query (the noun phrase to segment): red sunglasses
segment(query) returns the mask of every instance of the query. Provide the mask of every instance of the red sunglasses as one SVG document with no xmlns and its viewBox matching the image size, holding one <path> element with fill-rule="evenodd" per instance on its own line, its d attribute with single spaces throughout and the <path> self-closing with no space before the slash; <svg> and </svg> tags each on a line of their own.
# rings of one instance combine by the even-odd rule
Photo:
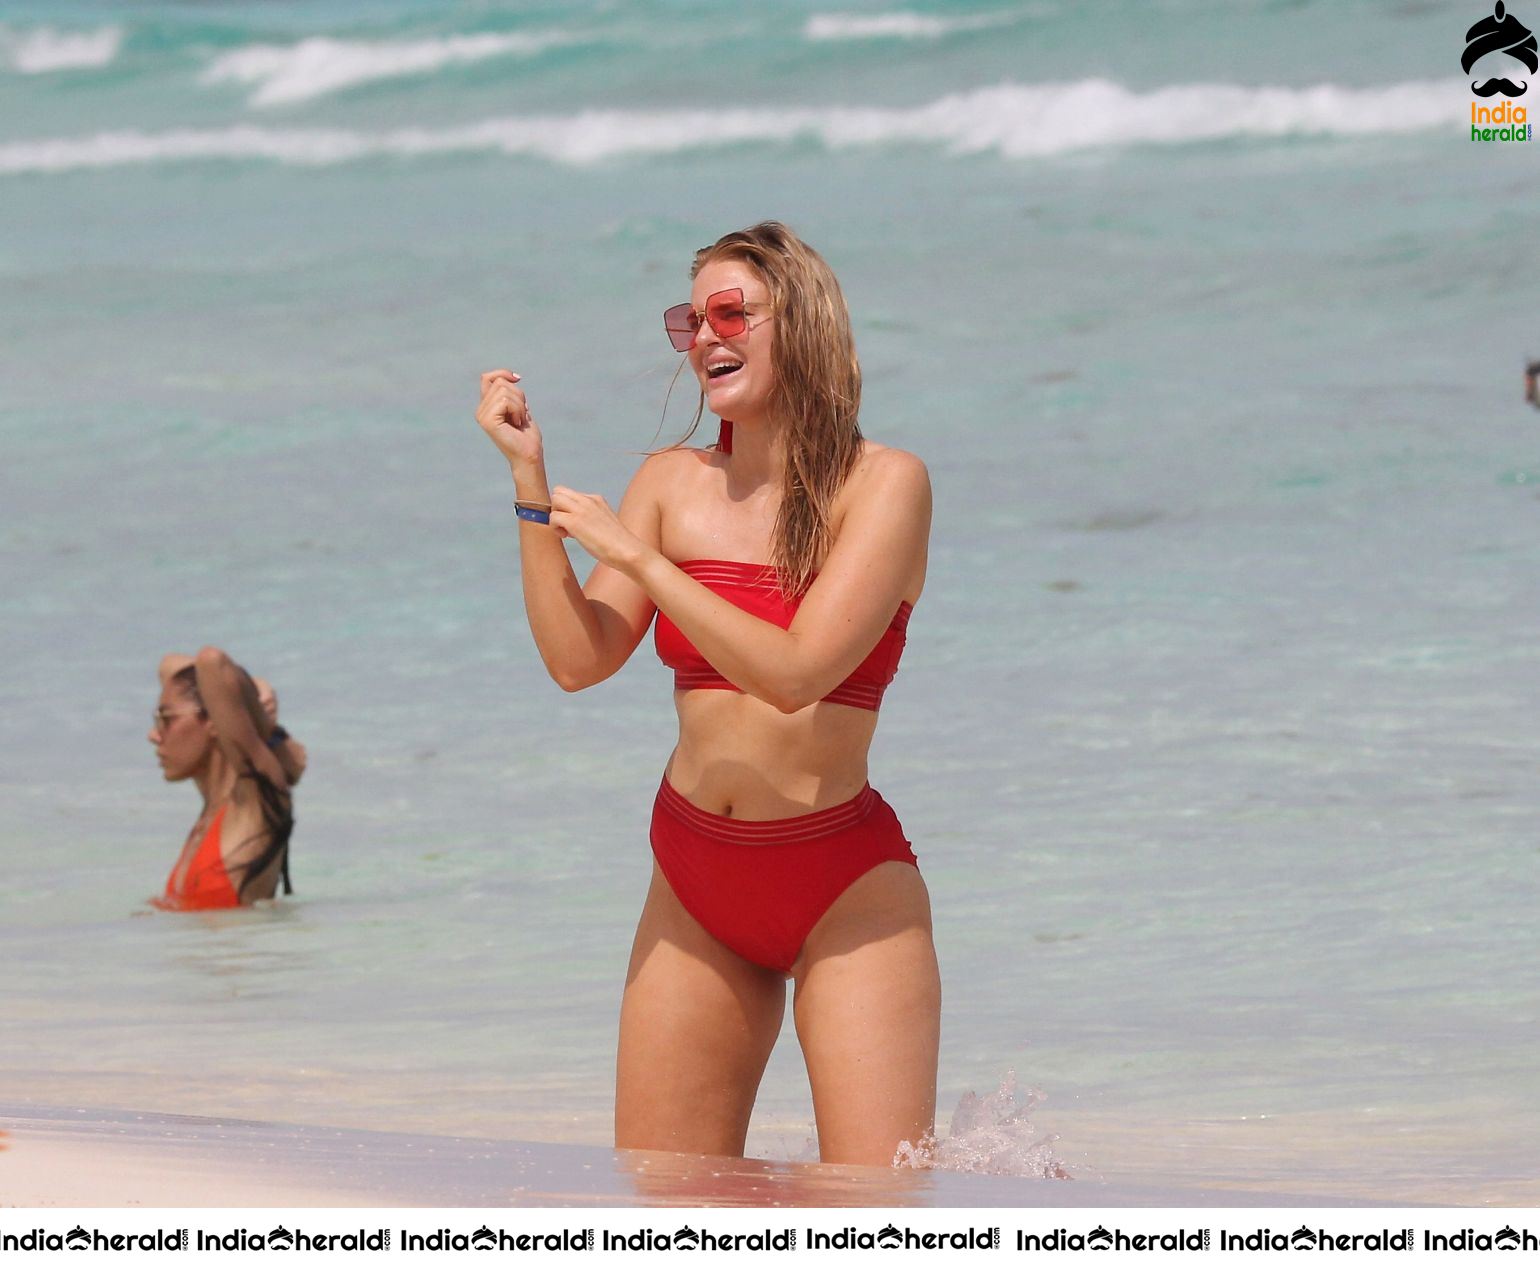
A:
<svg viewBox="0 0 1540 1268">
<path fill-rule="evenodd" d="M 669 307 L 664 313 L 664 325 L 674 350 L 680 352 L 689 351 L 694 345 L 703 322 L 708 322 L 719 338 L 731 338 L 742 334 L 747 328 L 747 312 L 741 287 L 714 293 L 708 297 L 704 311 L 697 310 L 688 302 Z"/>
</svg>

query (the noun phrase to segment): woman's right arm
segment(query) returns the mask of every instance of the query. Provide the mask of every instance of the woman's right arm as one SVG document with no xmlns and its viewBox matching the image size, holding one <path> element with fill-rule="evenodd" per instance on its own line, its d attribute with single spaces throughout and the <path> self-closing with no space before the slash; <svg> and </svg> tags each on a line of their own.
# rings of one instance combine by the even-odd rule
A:
<svg viewBox="0 0 1540 1268">
<path fill-rule="evenodd" d="M 291 788 L 300 782 L 308 763 L 308 753 L 306 747 L 279 725 L 278 702 L 275 690 L 267 679 L 252 675 L 262 713 L 269 727 L 267 744 L 277 757 Z"/>
<path fill-rule="evenodd" d="M 577 691 L 608 678 L 623 665 L 647 630 L 656 609 L 643 589 L 623 574 L 602 564 L 596 566 L 585 587 L 578 583 L 559 532 L 546 525 L 520 519 L 518 523 L 523 595 L 530 627 L 543 662 L 552 679 L 566 691 Z M 476 420 L 508 461 L 518 500 L 549 504 L 551 500 L 544 462 L 542 437 L 529 412 L 517 373 L 498 369 L 481 376 L 482 394 Z M 660 541 L 658 501 L 645 463 L 624 496 L 618 515 L 631 531 L 656 548 Z"/>
</svg>

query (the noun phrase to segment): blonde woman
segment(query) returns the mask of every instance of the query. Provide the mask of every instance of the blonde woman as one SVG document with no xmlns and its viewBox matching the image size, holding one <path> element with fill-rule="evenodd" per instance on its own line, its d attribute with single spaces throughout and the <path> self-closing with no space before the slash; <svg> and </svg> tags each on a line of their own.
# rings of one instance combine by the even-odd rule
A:
<svg viewBox="0 0 1540 1268">
<path fill-rule="evenodd" d="M 526 612 L 547 671 L 567 691 L 604 681 L 630 657 L 656 616 L 656 648 L 674 675 L 679 734 L 655 803 L 651 832 L 655 869 L 635 938 L 621 1009 L 615 1139 L 620 1147 L 741 1156 L 757 1087 L 782 1022 L 789 977 L 824 1161 L 890 1165 L 900 1141 L 918 1142 L 933 1129 L 940 997 L 927 891 L 896 816 L 866 780 L 880 697 L 897 669 L 909 614 L 924 584 L 932 503 L 927 471 L 915 455 L 863 439 L 858 423 L 861 378 L 844 297 L 827 263 L 783 225 L 767 221 L 697 252 L 690 300 L 665 313 L 665 329 L 700 384 L 701 405 L 722 420 L 715 447 L 674 447 L 646 458 L 614 512 L 601 497 L 547 484 L 542 442 L 517 374 L 502 369 L 483 375 L 478 421 L 510 463 L 515 485 Z M 599 562 L 580 587 L 561 543 L 572 536 Z"/>
</svg>

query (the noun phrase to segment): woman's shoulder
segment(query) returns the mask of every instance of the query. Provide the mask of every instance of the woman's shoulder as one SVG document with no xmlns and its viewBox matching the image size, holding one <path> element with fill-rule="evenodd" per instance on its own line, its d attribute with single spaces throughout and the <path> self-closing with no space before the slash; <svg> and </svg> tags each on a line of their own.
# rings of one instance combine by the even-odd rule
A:
<svg viewBox="0 0 1540 1268">
<path fill-rule="evenodd" d="M 863 449 L 846 483 L 846 490 L 855 496 L 910 497 L 922 495 L 928 499 L 930 486 L 928 471 L 922 459 L 910 451 L 863 439 Z"/>
<path fill-rule="evenodd" d="M 720 481 L 720 472 L 727 458 L 714 449 L 696 448 L 677 445 L 647 455 L 634 474 L 627 489 L 626 497 L 641 505 L 675 505 L 708 496 L 714 481 Z"/>
<path fill-rule="evenodd" d="M 922 460 L 909 451 L 864 439 L 862 452 L 836 499 L 833 518 L 834 533 L 839 536 L 854 511 L 863 522 L 873 517 L 930 522 L 932 496 L 928 472 Z"/>
<path fill-rule="evenodd" d="M 722 465 L 723 456 L 715 448 L 691 447 L 680 444 L 646 454 L 634 477 L 632 482 L 675 481 L 707 472 Z"/>
<path fill-rule="evenodd" d="M 925 464 L 918 455 L 898 447 L 863 438 L 862 443 L 862 452 L 858 460 L 858 469 L 863 466 L 891 471 L 896 470 L 925 470 Z"/>
</svg>

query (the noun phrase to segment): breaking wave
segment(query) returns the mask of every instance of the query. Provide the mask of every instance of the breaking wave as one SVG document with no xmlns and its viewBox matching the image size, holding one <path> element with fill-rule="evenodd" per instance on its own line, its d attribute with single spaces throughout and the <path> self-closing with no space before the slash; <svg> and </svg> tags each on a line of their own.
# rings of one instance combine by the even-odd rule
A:
<svg viewBox="0 0 1540 1268">
<path fill-rule="evenodd" d="M 0 145 L 0 174 L 55 172 L 126 165 L 222 159 L 325 166 L 381 156 L 404 158 L 447 153 L 498 153 L 579 165 L 622 157 L 703 152 L 730 146 L 813 144 L 836 150 L 908 144 L 934 147 L 955 155 L 990 154 L 1021 159 L 1132 145 L 1167 145 L 1233 139 L 1409 133 L 1462 122 L 1468 107 L 1462 84 L 1418 82 L 1362 90 L 1328 85 L 1300 89 L 1183 84 L 1140 94 L 1103 79 L 1064 84 L 1004 85 L 951 95 L 914 108 L 845 107 L 715 110 L 592 110 L 570 115 L 512 117 L 442 128 L 407 128 L 385 131 L 242 126 L 157 132 L 115 131 L 85 137 L 22 141 Z"/>
<path fill-rule="evenodd" d="M 891 12 L 871 15 L 843 14 L 826 14 L 810 16 L 804 27 L 804 35 L 808 40 L 821 41 L 887 39 L 936 39 L 952 33 L 976 30 L 1003 25 L 1012 20 L 1008 16 L 982 15 L 971 17 L 944 18 L 906 12 Z"/>
<path fill-rule="evenodd" d="M 46 27 L 25 31 L 13 31 L 0 26 L 0 68 L 24 74 L 40 74 L 64 70 L 101 68 L 113 62 L 121 48 L 124 32 L 120 27 L 108 27 L 86 32 L 62 32 Z"/>
<path fill-rule="evenodd" d="M 199 77 L 204 84 L 233 83 L 256 86 L 248 102 L 255 107 L 268 107 L 304 101 L 372 82 L 428 74 L 449 65 L 462 65 L 507 56 L 534 56 L 555 46 L 577 42 L 576 36 L 555 32 L 536 34 L 491 34 L 454 36 L 416 41 L 359 42 L 316 37 L 288 46 L 256 45 L 233 50 L 216 58 Z"/>
</svg>

